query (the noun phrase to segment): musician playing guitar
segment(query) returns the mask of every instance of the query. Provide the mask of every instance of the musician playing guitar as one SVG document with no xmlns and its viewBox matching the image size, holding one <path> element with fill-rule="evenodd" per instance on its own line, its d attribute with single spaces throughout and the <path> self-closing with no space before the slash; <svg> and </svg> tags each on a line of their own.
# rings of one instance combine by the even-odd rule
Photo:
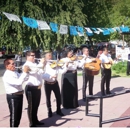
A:
<svg viewBox="0 0 130 130">
<path fill-rule="evenodd" d="M 104 85 L 106 81 L 106 93 L 107 95 L 112 93 L 110 91 L 110 87 L 111 73 L 111 67 L 113 63 L 113 61 L 110 54 L 109 55 L 108 50 L 105 46 L 105 48 L 103 48 L 103 52 L 100 57 L 101 63 L 101 94 L 104 95 L 105 95 Z"/>
<path fill-rule="evenodd" d="M 89 82 L 89 95 L 93 95 L 93 85 L 94 75 L 91 75 L 87 74 L 84 67 L 84 63 L 89 63 L 96 60 L 94 59 L 96 58 L 91 58 L 89 55 L 89 51 L 87 47 L 85 47 L 82 49 L 83 55 L 84 58 L 82 59 L 80 64 L 82 64 L 83 66 L 82 65 L 83 71 L 82 73 L 83 77 L 83 82 L 82 91 L 83 97 L 83 101 L 86 101 L 86 94 L 87 82 Z"/>
</svg>

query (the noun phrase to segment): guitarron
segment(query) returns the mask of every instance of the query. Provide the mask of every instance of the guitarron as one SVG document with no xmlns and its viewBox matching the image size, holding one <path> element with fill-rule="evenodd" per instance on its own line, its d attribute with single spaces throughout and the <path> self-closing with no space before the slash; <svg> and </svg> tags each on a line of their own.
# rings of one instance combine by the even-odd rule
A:
<svg viewBox="0 0 130 130">
<path fill-rule="evenodd" d="M 100 70 L 101 60 L 100 61 L 97 57 L 96 60 L 89 63 L 85 63 L 84 68 L 85 66 L 85 71 L 87 74 L 88 75 L 93 75 L 91 76 L 98 75 Z"/>
</svg>

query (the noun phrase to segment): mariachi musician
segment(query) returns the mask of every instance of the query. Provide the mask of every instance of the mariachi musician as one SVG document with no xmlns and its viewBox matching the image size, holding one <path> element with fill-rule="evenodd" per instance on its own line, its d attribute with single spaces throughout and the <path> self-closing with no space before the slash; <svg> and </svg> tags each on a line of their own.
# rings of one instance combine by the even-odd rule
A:
<svg viewBox="0 0 130 130">
<path fill-rule="evenodd" d="M 44 80 L 44 84 L 46 99 L 46 103 L 48 111 L 48 117 L 52 117 L 53 115 L 51 107 L 51 100 L 50 102 L 51 98 L 50 100 L 51 96 L 51 91 L 53 91 L 55 95 L 56 99 L 57 108 L 56 113 L 57 114 L 61 116 L 65 116 L 64 115 L 61 110 L 61 98 L 59 84 L 57 80 L 58 73 L 65 73 L 67 70 L 67 66 L 68 66 L 66 62 L 63 66 L 59 66 L 63 64 L 64 63 L 59 63 L 59 64 L 55 61 L 52 60 L 52 55 L 51 51 L 46 51 L 45 58 L 47 62 L 45 68 L 45 72 L 42 76 L 42 77 Z"/>
<path fill-rule="evenodd" d="M 94 75 L 90 75 L 87 73 L 86 73 L 84 65 L 85 63 L 89 63 L 96 60 L 95 59 L 95 58 L 90 57 L 89 54 L 89 49 L 86 47 L 85 47 L 82 49 L 83 55 L 84 58 L 82 59 L 80 64 L 82 64 L 79 66 L 82 66 L 83 72 L 82 71 L 83 78 L 83 82 L 82 91 L 83 101 L 86 101 L 86 94 L 87 82 L 89 82 L 89 95 L 93 95 L 93 87 Z"/>
<path fill-rule="evenodd" d="M 62 103 L 63 107 L 67 109 L 76 108 L 79 106 L 78 101 L 78 92 L 77 77 L 77 67 L 79 67 L 79 64 L 77 60 L 76 61 L 76 56 L 73 56 L 73 50 L 72 48 L 68 48 L 67 50 L 66 48 L 65 54 L 65 58 L 60 59 L 65 62 L 69 62 L 68 67 L 68 71 L 62 75 L 62 79 L 61 84 L 62 82 L 61 89 L 61 93 Z"/>
<path fill-rule="evenodd" d="M 99 59 L 100 59 L 102 64 L 101 65 L 101 73 L 102 77 L 101 82 L 101 94 L 104 95 L 105 95 L 104 85 L 106 82 L 106 94 L 111 94 L 110 90 L 110 86 L 111 74 L 111 66 L 113 63 L 113 61 L 110 54 L 109 55 L 108 50 L 105 46 L 105 48 L 103 48 L 103 52 L 100 57 Z"/>
</svg>

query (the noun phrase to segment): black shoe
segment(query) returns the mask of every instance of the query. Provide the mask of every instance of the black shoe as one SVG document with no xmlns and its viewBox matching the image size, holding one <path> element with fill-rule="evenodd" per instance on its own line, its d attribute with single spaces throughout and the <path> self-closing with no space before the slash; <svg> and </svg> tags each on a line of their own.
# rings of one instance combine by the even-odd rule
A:
<svg viewBox="0 0 130 130">
<path fill-rule="evenodd" d="M 37 121 L 36 125 L 44 125 L 44 123 L 39 121 Z"/>
<path fill-rule="evenodd" d="M 113 94 L 110 92 L 111 91 L 105 93 L 108 95 Z"/>
<path fill-rule="evenodd" d="M 35 125 L 30 125 L 30 127 L 38 127 Z"/>
<path fill-rule="evenodd" d="M 53 116 L 52 112 L 48 112 L 48 117 L 52 117 Z"/>
<path fill-rule="evenodd" d="M 56 111 L 57 115 L 64 116 L 64 114 L 60 111 L 61 112 L 57 112 Z"/>
</svg>

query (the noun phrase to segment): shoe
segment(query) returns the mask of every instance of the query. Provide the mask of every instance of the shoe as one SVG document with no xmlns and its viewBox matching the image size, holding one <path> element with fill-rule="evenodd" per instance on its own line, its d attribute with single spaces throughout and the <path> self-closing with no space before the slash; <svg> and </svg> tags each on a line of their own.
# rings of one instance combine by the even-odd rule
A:
<svg viewBox="0 0 130 130">
<path fill-rule="evenodd" d="M 113 94 L 110 92 L 111 91 L 105 93 L 108 95 Z"/>
<path fill-rule="evenodd" d="M 50 108 L 48 108 L 48 117 L 52 117 L 53 116 L 52 111 L 52 109 Z"/>
<path fill-rule="evenodd" d="M 57 112 L 56 111 L 57 115 L 63 116 L 65 115 L 61 112 Z"/>
<path fill-rule="evenodd" d="M 52 117 L 53 115 L 51 111 L 49 112 L 48 113 L 48 117 Z"/>
<path fill-rule="evenodd" d="M 35 125 L 30 125 L 30 127 L 38 127 Z"/>
<path fill-rule="evenodd" d="M 44 125 L 44 123 L 39 121 L 37 121 L 36 125 Z"/>
</svg>

